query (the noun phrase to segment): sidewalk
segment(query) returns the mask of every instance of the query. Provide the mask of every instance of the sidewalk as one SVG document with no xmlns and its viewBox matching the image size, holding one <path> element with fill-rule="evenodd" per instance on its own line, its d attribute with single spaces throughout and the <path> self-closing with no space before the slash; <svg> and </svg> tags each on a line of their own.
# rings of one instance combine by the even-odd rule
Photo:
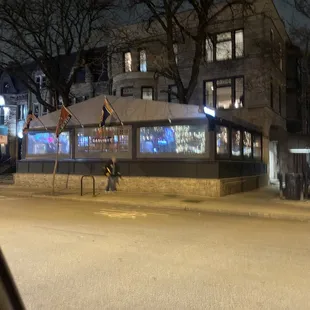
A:
<svg viewBox="0 0 310 310">
<path fill-rule="evenodd" d="M 129 208 L 156 208 L 180 210 L 189 210 L 203 212 L 264 218 L 304 221 L 310 222 L 310 201 L 291 201 L 281 200 L 278 195 L 278 189 L 275 187 L 269 187 L 254 191 L 217 198 L 210 198 L 198 196 L 179 196 L 170 194 L 129 193 L 121 192 L 104 194 L 104 192 L 96 193 L 96 197 L 92 197 L 91 190 L 86 191 L 85 195 L 81 197 L 78 190 L 59 190 L 53 197 L 50 190 L 39 189 L 19 188 L 12 185 L 2 185 L 0 188 L 0 195 L 7 196 L 56 199 L 76 201 L 94 202 L 103 204 L 118 205 Z"/>
</svg>

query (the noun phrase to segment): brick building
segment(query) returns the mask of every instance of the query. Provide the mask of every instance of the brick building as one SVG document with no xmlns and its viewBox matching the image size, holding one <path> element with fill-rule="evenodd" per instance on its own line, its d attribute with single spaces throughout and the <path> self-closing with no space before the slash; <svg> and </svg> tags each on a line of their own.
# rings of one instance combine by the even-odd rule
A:
<svg viewBox="0 0 310 310">
<path fill-rule="evenodd" d="M 292 44 L 276 8 L 271 0 L 263 0 L 257 2 L 254 14 L 245 18 L 236 18 L 229 20 L 228 12 L 224 12 L 221 18 L 207 29 L 211 36 L 206 42 L 204 60 L 200 67 L 196 90 L 188 103 L 199 105 L 208 105 L 221 110 L 228 115 L 242 119 L 259 127 L 263 131 L 264 147 L 263 156 L 264 162 L 268 163 L 270 179 L 276 179 L 278 171 L 285 172 L 293 170 L 293 162 L 288 150 L 288 130 L 293 126 L 294 133 L 300 120 L 300 114 L 296 109 L 298 105 L 298 76 L 295 72 L 297 60 L 300 56 Z M 113 81 L 112 94 L 118 96 L 173 102 L 179 102 L 174 94 L 177 90 L 174 81 L 155 74 L 164 62 L 167 52 L 162 46 L 163 34 L 158 33 L 158 40 L 148 37 L 141 23 L 124 27 L 122 33 L 126 32 L 133 43 L 124 45 L 124 49 L 115 54 L 110 65 L 110 74 Z M 187 60 L 192 59 L 194 42 L 188 40 L 174 43 L 176 61 L 185 84 L 188 82 L 191 68 Z M 184 12 L 180 14 L 192 16 L 191 25 L 195 28 L 195 15 L 190 12 Z M 288 74 L 293 69 L 294 74 Z"/>
</svg>

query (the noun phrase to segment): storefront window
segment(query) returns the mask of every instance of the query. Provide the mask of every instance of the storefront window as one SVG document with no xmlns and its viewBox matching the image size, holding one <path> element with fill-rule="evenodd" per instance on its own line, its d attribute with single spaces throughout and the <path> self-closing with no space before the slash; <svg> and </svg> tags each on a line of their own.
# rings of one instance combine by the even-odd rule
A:
<svg viewBox="0 0 310 310">
<path fill-rule="evenodd" d="M 248 158 L 251 158 L 252 156 L 252 137 L 251 133 L 244 131 L 243 136 L 243 155 Z"/>
<path fill-rule="evenodd" d="M 47 132 L 29 132 L 27 136 L 27 155 L 32 156 L 46 156 L 56 154 L 57 142 L 56 138 L 55 133 Z M 70 142 L 70 136 L 69 132 L 62 132 L 59 137 L 59 155 L 70 155 L 71 151 Z"/>
<path fill-rule="evenodd" d="M 78 129 L 76 135 L 76 157 L 79 158 L 95 157 L 100 158 L 103 154 L 108 153 L 128 153 L 130 149 L 129 137 L 130 129 L 129 127 L 118 127 L 114 127 L 90 128 Z"/>
<path fill-rule="evenodd" d="M 261 159 L 262 151 L 262 140 L 260 135 L 254 135 L 253 138 L 253 155 L 255 159 Z"/>
<path fill-rule="evenodd" d="M 216 146 L 217 154 L 222 155 L 228 155 L 229 153 L 229 131 L 227 127 L 221 126 L 217 126 L 216 129 Z"/>
<path fill-rule="evenodd" d="M 242 145 L 241 132 L 240 130 L 232 129 L 232 156 L 241 156 L 242 149 Z"/>
<path fill-rule="evenodd" d="M 174 126 L 143 127 L 139 129 L 140 145 L 140 153 L 145 154 L 190 154 L 196 155 L 199 154 L 204 154 L 206 151 L 206 125 L 176 125 Z"/>
</svg>

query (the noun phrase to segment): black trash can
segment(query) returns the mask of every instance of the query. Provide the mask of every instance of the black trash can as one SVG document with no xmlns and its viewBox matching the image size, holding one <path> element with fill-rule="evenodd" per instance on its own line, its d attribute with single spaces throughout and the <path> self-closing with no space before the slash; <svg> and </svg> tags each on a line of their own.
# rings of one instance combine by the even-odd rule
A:
<svg viewBox="0 0 310 310">
<path fill-rule="evenodd" d="M 285 185 L 286 183 L 285 192 L 285 198 L 289 200 L 301 200 L 303 196 L 303 178 L 302 174 L 296 173 L 286 173 L 285 176 Z"/>
</svg>

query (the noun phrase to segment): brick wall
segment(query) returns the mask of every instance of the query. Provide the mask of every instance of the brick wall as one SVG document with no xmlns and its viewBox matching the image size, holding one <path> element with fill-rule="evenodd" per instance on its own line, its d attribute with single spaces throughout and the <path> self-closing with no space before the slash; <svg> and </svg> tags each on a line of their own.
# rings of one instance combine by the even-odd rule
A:
<svg viewBox="0 0 310 310">
<path fill-rule="evenodd" d="M 120 181 L 119 190 L 126 192 L 155 193 L 165 193 L 181 195 L 198 195 L 212 197 L 219 197 L 240 192 L 253 190 L 267 185 L 267 175 L 258 175 L 260 176 L 220 179 L 204 179 L 182 178 L 167 178 L 145 177 L 126 177 Z M 52 174 L 36 174 L 16 173 L 14 176 L 14 182 L 16 186 L 21 187 L 39 188 L 48 190 L 52 189 Z M 73 189 L 79 194 L 81 176 L 77 175 L 56 175 L 55 186 L 56 190 Z M 96 176 L 96 190 L 103 192 L 106 184 L 106 178 L 102 176 Z M 89 191 L 92 187 L 92 182 L 91 178 L 84 178 L 84 188 Z"/>
</svg>

